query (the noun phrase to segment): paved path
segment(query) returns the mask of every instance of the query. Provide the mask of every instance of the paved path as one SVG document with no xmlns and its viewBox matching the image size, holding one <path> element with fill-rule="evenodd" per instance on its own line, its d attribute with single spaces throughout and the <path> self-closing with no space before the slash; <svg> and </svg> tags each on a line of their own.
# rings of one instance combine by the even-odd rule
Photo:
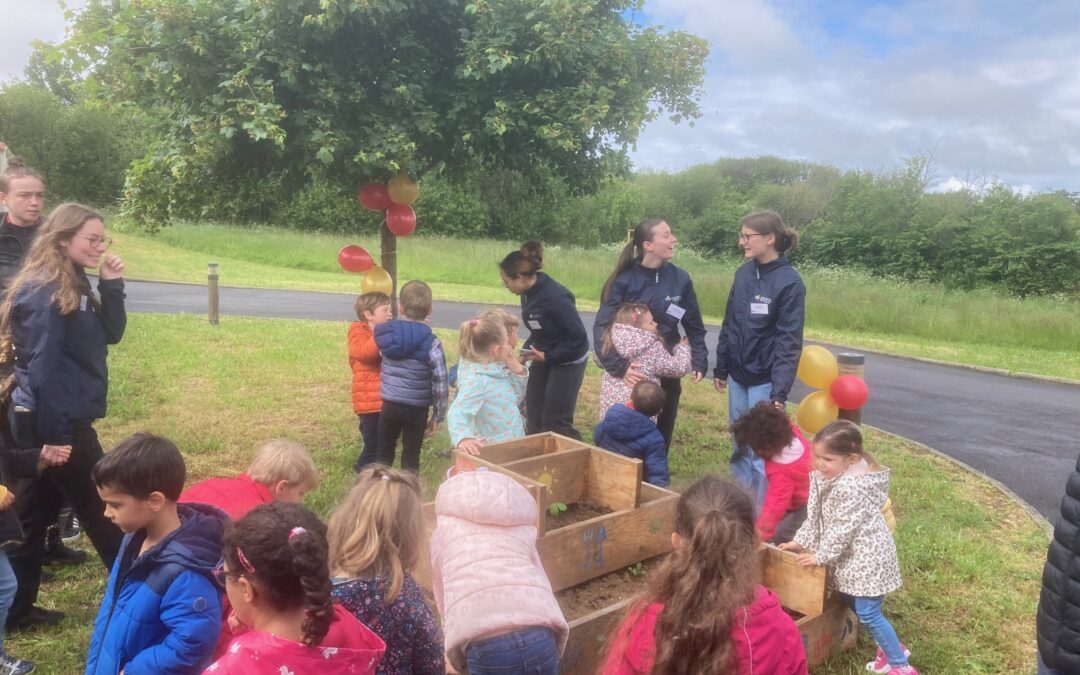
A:
<svg viewBox="0 0 1080 675">
<path fill-rule="evenodd" d="M 864 422 L 928 445 L 968 464 L 1005 484 L 1054 523 L 1065 483 L 1080 454 L 1080 387 L 1021 379 L 873 354 L 867 357 L 866 378 L 872 396 L 864 412 Z M 229 315 L 334 320 L 349 320 L 353 315 L 354 295 L 281 290 L 222 288 L 220 294 L 221 313 L 226 322 Z M 207 291 L 203 286 L 149 282 L 128 282 L 129 309 L 137 312 L 206 313 Z M 480 304 L 444 302 L 437 304 L 432 319 L 437 327 L 455 327 L 478 312 Z M 709 326 L 708 345 L 714 350 L 718 326 Z M 797 384 L 793 399 L 799 400 L 806 390 Z M 582 313 L 588 328 L 595 315 Z M 516 304 L 506 308 L 517 313 Z"/>
</svg>

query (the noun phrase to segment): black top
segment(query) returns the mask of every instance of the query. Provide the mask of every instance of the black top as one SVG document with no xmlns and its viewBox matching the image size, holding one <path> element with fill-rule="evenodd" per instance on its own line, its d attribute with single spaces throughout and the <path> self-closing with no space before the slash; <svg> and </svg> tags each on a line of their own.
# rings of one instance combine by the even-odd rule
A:
<svg viewBox="0 0 1080 675">
<path fill-rule="evenodd" d="M 588 336 L 575 304 L 575 297 L 570 291 L 543 272 L 538 272 L 536 283 L 521 296 L 521 318 L 530 333 L 525 343 L 526 348 L 534 346 L 545 353 L 545 362 L 551 365 L 560 365 L 577 361 L 589 352 Z"/>
<path fill-rule="evenodd" d="M 26 255 L 39 229 L 39 224 L 28 226 L 19 226 L 11 223 L 8 214 L 4 214 L 3 221 L 0 225 L 0 292 L 5 291 L 10 282 L 19 270 Z"/>
<path fill-rule="evenodd" d="M 1038 650 L 1045 664 L 1051 669 L 1065 673 L 1080 673 L 1080 458 L 1068 479 L 1065 494 L 1061 501 L 1060 518 L 1055 526 L 1042 576 L 1042 588 L 1036 616 Z"/>
</svg>

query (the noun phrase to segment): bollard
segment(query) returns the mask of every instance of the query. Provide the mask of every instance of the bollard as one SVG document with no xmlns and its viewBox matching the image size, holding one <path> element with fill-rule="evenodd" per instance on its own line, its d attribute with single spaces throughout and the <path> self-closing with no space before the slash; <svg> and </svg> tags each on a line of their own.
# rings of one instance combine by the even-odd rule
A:
<svg viewBox="0 0 1080 675">
<path fill-rule="evenodd" d="M 209 309 L 208 314 L 210 325 L 219 325 L 219 286 L 218 263 L 211 261 L 208 265 L 208 295 Z"/>
<path fill-rule="evenodd" d="M 854 375 L 864 379 L 865 361 L 865 355 L 857 353 L 846 352 L 837 354 L 838 371 L 838 375 Z M 848 410 L 840 409 L 839 414 L 839 419 L 845 419 L 853 422 L 858 425 L 861 425 L 861 409 L 855 410 Z"/>
</svg>

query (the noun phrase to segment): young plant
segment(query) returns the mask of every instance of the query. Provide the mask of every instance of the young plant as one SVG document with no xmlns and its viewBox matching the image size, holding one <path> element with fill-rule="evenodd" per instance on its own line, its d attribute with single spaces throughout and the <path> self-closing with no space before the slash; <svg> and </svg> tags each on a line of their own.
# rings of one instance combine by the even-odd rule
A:
<svg viewBox="0 0 1080 675">
<path fill-rule="evenodd" d="M 562 513 L 566 511 L 568 507 L 565 503 L 556 501 L 551 503 L 548 508 L 548 511 L 551 517 L 555 518 L 559 517 Z"/>
</svg>

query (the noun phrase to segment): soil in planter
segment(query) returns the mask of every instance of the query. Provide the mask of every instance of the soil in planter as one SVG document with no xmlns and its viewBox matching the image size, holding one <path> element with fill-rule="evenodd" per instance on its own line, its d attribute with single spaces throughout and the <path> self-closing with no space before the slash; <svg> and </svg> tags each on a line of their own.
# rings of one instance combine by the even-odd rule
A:
<svg viewBox="0 0 1080 675">
<path fill-rule="evenodd" d="M 648 574 L 662 561 L 664 556 L 659 556 L 649 560 L 605 575 L 559 592 L 556 597 L 567 621 L 571 621 L 637 595 L 643 590 Z"/>
<path fill-rule="evenodd" d="M 607 514 L 612 513 L 612 509 L 598 503 L 586 501 L 568 504 L 566 510 L 553 517 L 550 511 L 546 514 L 546 531 L 550 531 Z"/>
</svg>

